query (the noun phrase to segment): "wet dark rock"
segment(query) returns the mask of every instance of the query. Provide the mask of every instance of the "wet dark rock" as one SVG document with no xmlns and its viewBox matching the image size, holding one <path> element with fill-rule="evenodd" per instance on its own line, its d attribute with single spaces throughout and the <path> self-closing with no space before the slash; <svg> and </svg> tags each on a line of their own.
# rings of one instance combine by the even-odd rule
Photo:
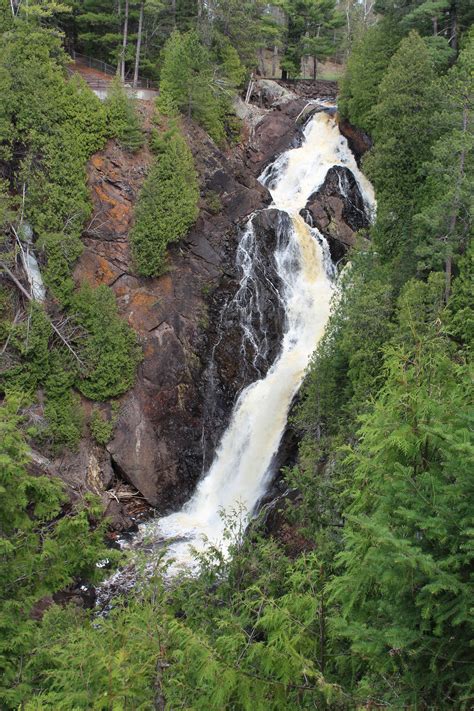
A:
<svg viewBox="0 0 474 711">
<path fill-rule="evenodd" d="M 301 143 L 301 127 L 297 121 L 298 117 L 304 109 L 307 103 L 305 99 L 299 98 L 284 103 L 264 116 L 256 126 L 249 140 L 245 153 L 245 163 L 257 174 L 261 172 L 265 166 L 290 147 L 295 147 Z"/>
<path fill-rule="evenodd" d="M 339 122 L 339 129 L 342 135 L 346 137 L 349 147 L 353 153 L 359 166 L 360 166 L 361 160 L 364 155 L 372 146 L 372 140 L 365 132 L 351 124 L 347 119 L 341 119 Z"/>
<path fill-rule="evenodd" d="M 310 197 L 305 208 L 301 213 L 305 220 L 318 229 L 328 241 L 330 248 L 332 259 L 337 262 L 346 254 L 347 250 L 355 244 L 357 231 L 369 227 L 369 220 L 361 193 L 352 172 L 347 168 L 339 166 L 335 166 L 328 171 L 326 178 L 321 188 Z"/>
<path fill-rule="evenodd" d="M 250 280 L 244 295 L 244 304 L 240 301 L 238 292 L 241 273 L 234 267 L 214 292 L 209 311 L 210 326 L 208 337 L 211 348 L 209 363 L 203 374 L 202 393 L 204 404 L 203 439 L 205 443 L 202 466 L 203 471 L 209 466 L 216 446 L 227 424 L 232 407 L 239 393 L 252 382 L 264 376 L 277 356 L 282 342 L 284 323 L 284 310 L 279 296 L 281 285 L 274 259 L 274 252 L 278 244 L 283 246 L 290 227 L 290 219 L 287 214 L 274 208 L 256 213 L 252 220 L 253 235 L 249 242 L 252 255 L 255 282 Z M 244 337 L 246 326 L 250 327 L 255 344 Z"/>
<path fill-rule="evenodd" d="M 124 152 L 112 141 L 89 164 L 89 179 L 95 211 L 84 237 L 85 249 L 76 267 L 75 278 L 95 285 L 107 284 L 114 290 L 121 314 L 135 330 L 143 347 L 144 356 L 134 388 L 122 397 L 116 426 L 106 454 L 113 467 L 115 477 L 136 487 L 150 505 L 162 513 L 175 509 L 190 496 L 203 469 L 203 438 L 207 436 L 209 385 L 207 372 L 219 335 L 219 320 L 223 307 L 237 291 L 239 280 L 235 260 L 241 227 L 252 213 L 271 203 L 269 192 L 255 179 L 258 171 L 248 165 L 241 149 L 225 154 L 219 150 L 203 130 L 187 121 L 185 128 L 199 174 L 203 198 L 200 215 L 195 225 L 181 242 L 169 248 L 169 271 L 161 278 L 147 279 L 135 275 L 127 236 L 133 221 L 133 207 L 143 182 L 146 167 L 152 159 L 145 148 L 136 156 Z M 227 423 L 235 396 L 254 374 L 235 375 L 240 368 L 240 332 L 230 324 L 225 335 L 228 348 L 219 353 L 217 379 L 221 399 L 217 407 L 218 419 L 210 428 L 210 452 Z M 85 441 L 83 458 L 71 457 L 71 468 L 85 489 L 86 460 L 91 444 Z M 210 192 L 217 194 L 222 207 L 217 215 L 207 212 L 206 195 Z M 108 508 L 118 529 L 122 522 L 129 520 L 121 508 L 109 503 Z M 262 160 L 270 158 L 262 151 Z"/>
</svg>

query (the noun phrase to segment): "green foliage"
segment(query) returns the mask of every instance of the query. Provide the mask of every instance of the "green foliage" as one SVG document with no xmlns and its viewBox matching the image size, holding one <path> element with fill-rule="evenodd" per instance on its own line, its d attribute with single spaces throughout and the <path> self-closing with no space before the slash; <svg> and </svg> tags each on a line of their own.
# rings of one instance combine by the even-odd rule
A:
<svg viewBox="0 0 474 711">
<path fill-rule="evenodd" d="M 80 78 L 65 80 L 66 56 L 62 50 L 59 38 L 51 32 L 19 23 L 15 27 L 15 32 L 3 34 L 0 39 L 0 80 L 4 77 L 8 99 L 4 113 L 5 130 L 2 134 L 2 153 L 8 156 L 15 168 L 12 186 L 21 194 L 25 194 L 25 215 L 38 237 L 48 259 L 44 275 L 45 281 L 56 296 L 66 303 L 73 289 L 70 274 L 72 265 L 82 249 L 80 236 L 85 220 L 90 214 L 91 208 L 85 170 L 87 158 L 102 146 L 106 137 L 105 113 L 102 104 Z"/>
<path fill-rule="evenodd" d="M 122 394 L 134 384 L 136 367 L 141 358 L 141 351 L 138 347 L 135 334 L 119 316 L 113 292 L 107 286 L 99 286 L 96 290 L 85 283 L 74 297 L 74 306 L 78 323 L 85 329 L 88 335 L 82 353 L 86 366 L 85 372 L 77 384 L 78 389 L 87 397 L 93 400 L 102 401 Z"/>
<path fill-rule="evenodd" d="M 312 359 L 303 390 L 303 400 L 297 415 L 297 422 L 307 430 L 311 439 L 318 433 L 318 439 L 336 434 L 340 429 L 353 426 L 353 414 L 358 412 L 361 404 L 377 391 L 378 378 L 382 365 L 381 350 L 390 334 L 390 317 L 394 307 L 392 286 L 387 278 L 387 270 L 380 266 L 378 258 L 370 251 L 360 251 L 342 276 L 338 291 L 334 298 L 331 316 L 324 335 Z"/>
<path fill-rule="evenodd" d="M 465 252 L 473 228 L 474 196 L 474 33 L 469 39 L 456 64 L 440 81 L 440 91 L 441 99 L 434 120 L 443 132 L 432 148 L 430 159 L 425 166 L 427 180 L 420 197 L 421 211 L 414 217 L 414 225 L 420 244 L 418 252 L 421 258 L 420 266 L 425 269 L 439 269 L 448 261 Z"/>
<path fill-rule="evenodd" d="M 160 94 L 157 103 L 160 110 L 165 115 L 172 116 L 179 112 L 195 119 L 218 144 L 225 140 L 225 119 L 229 109 L 229 91 L 234 83 L 240 83 L 243 73 L 238 57 L 228 42 L 220 41 L 220 48 L 222 64 L 220 73 L 213 67 L 211 54 L 201 41 L 197 32 L 193 31 L 183 34 L 175 30 L 167 42 L 163 51 L 163 62 L 161 71 Z"/>
<path fill-rule="evenodd" d="M 69 359 L 65 354 L 55 349 L 49 354 L 49 372 L 44 381 L 44 390 L 46 397 L 44 413 L 48 424 L 46 430 L 38 433 L 37 438 L 41 441 L 46 441 L 55 452 L 65 448 L 76 449 L 82 434 L 83 421 L 79 397 L 71 390 L 77 378 L 77 370 L 68 363 Z"/>
<path fill-rule="evenodd" d="M 55 452 L 65 447 L 76 448 L 82 432 L 82 419 L 77 398 L 70 390 L 77 376 L 77 371 L 68 351 L 60 347 L 52 348 L 53 336 L 51 325 L 42 309 L 35 305 L 28 314 L 26 320 L 15 324 L 10 321 L 6 326 L 6 335 L 9 339 L 13 363 L 2 373 L 1 384 L 3 390 L 8 393 L 22 392 L 30 399 L 34 398 L 35 392 L 42 387 L 45 396 L 44 409 L 45 422 L 37 426 L 34 431 L 34 438 Z"/>
<path fill-rule="evenodd" d="M 144 138 L 137 111 L 136 105 L 134 100 L 128 96 L 118 76 L 111 84 L 104 104 L 106 112 L 110 135 L 117 138 L 121 146 L 128 150 L 135 152 L 143 145 Z"/>
<path fill-rule="evenodd" d="M 122 709 L 181 708 L 210 711 L 388 708 L 469 709 L 474 694 L 470 662 L 472 634 L 472 386 L 467 360 L 472 339 L 472 41 L 466 30 L 470 11 L 465 2 L 378 0 L 377 9 L 386 17 L 353 48 L 340 106 L 345 115 L 372 134 L 376 145 L 366 164 L 377 188 L 378 218 L 370 233 L 375 246 L 355 249 L 340 280 L 327 331 L 313 357 L 294 422 L 302 435 L 297 465 L 284 476 L 292 491 L 286 508 L 268 511 L 264 536 L 255 524 L 244 534 L 240 511 L 228 519 L 231 558 L 214 547 L 199 556 L 200 573 L 164 585 L 165 565 L 160 558 L 151 581 L 139 580 L 134 592 L 100 620 L 74 608 L 52 607 L 39 622 L 35 603 L 69 585 L 77 577 L 97 579 L 97 559 L 112 555 L 101 546 L 103 531 L 90 525 L 100 512 L 94 503 L 72 512 L 56 480 L 28 473 L 28 451 L 13 394 L 43 392 L 44 425 L 31 415 L 29 434 L 51 450 L 74 446 L 83 428 L 74 389 L 97 401 L 123 393 L 132 384 L 139 353 L 134 336 L 118 316 L 112 292 L 106 288 L 74 290 L 70 269 L 81 248 L 79 235 L 90 208 L 84 180 L 85 161 L 108 136 L 105 110 L 79 80 L 65 81 L 64 57 L 55 33 L 37 29 L 37 21 L 53 26 L 61 16 L 66 33 L 106 56 L 116 58 L 121 23 L 108 0 L 84 1 L 69 18 L 53 2 L 40 17 L 33 2 L 27 31 L 17 18 L 13 34 L 3 36 L 0 64 L 0 150 L 12 188 L 21 194 L 25 182 L 25 211 L 45 249 L 49 287 L 69 308 L 71 343 L 80 360 L 58 341 L 46 312 L 37 306 L 19 315 L 9 291 L 0 291 L 0 330 L 8 345 L 2 387 L 9 395 L 0 412 L 0 542 L 2 561 L 0 624 L 0 706 L 9 709 Z M 160 9 L 147 4 L 145 15 L 150 30 L 146 61 L 150 69 L 172 26 L 176 26 L 163 55 L 161 110 L 168 115 L 185 112 L 197 120 L 220 142 L 228 132 L 228 99 L 256 47 L 283 46 L 284 31 L 261 21 L 264 2 L 211 2 L 202 7 L 197 31 L 189 32 L 198 12 L 194 0 L 179 0 Z M 160 274 L 165 267 L 166 244 L 182 236 L 196 218 L 199 192 L 191 153 L 176 127 L 152 138 L 156 156 L 138 202 L 131 244 L 138 268 L 145 275 Z M 333 2 L 291 1 L 285 60 L 296 74 L 302 50 L 323 57 L 337 33 Z M 107 443 L 115 418 L 105 419 L 106 407 L 93 409 L 89 428 L 97 443 Z M 133 123 L 122 96 L 107 117 L 127 133 Z M 460 31 L 463 50 L 446 76 L 436 77 L 453 59 Z M 1 222 L 11 222 L 11 204 L 6 195 L 1 200 Z M 205 196 L 208 209 L 219 208 L 214 195 Z M 131 6 L 131 37 L 137 13 Z M 440 36 L 428 38 L 437 22 Z"/>
<path fill-rule="evenodd" d="M 474 345 L 474 312 L 472 306 L 472 285 L 474 282 L 474 247 L 471 241 L 469 249 L 466 254 L 459 262 L 459 275 L 454 281 L 451 298 L 448 303 L 448 312 L 449 316 L 447 324 L 449 333 L 462 345 L 472 349 Z"/>
<path fill-rule="evenodd" d="M 29 690 L 27 660 L 34 643 L 38 625 L 31 613 L 35 604 L 69 585 L 74 578 L 83 576 L 90 580 L 97 580 L 99 571 L 95 563 L 106 554 L 102 541 L 103 531 L 100 527 L 93 530 L 90 521 L 100 513 L 95 502 L 84 502 L 84 506 L 56 521 L 65 498 L 58 481 L 44 476 L 34 476 L 28 473 L 29 456 L 21 425 L 19 398 L 10 398 L 0 407 L 0 483 L 2 494 L 0 501 L 0 545 L 2 560 L 2 573 L 0 585 L 0 701 L 3 708 L 17 708 Z"/>
<path fill-rule="evenodd" d="M 312 708 L 339 708 L 340 692 L 337 686 L 325 682 L 319 670 L 324 659 L 314 659 L 315 649 L 318 653 L 324 621 L 323 574 L 317 555 L 312 553 L 292 562 L 274 542 L 254 534 L 241 548 L 241 528 L 237 518 L 230 518 L 227 534 L 240 542 L 232 561 L 226 562 L 216 549 L 202 558 L 203 573 L 199 578 L 185 577 L 178 585 L 166 591 L 161 578 L 165 568 L 158 559 L 155 578 L 146 583 L 124 606 L 117 604 L 108 617 L 92 624 L 86 616 L 54 608 L 45 616 L 30 670 L 34 691 L 26 695 L 26 709 L 87 708 L 149 708 L 160 703 L 169 707 L 213 711 L 229 708 L 243 711 Z"/>
<path fill-rule="evenodd" d="M 212 191 L 208 191 L 205 196 L 206 206 L 208 211 L 212 214 L 219 214 L 223 208 L 222 201 L 218 192 Z"/>
<path fill-rule="evenodd" d="M 93 408 L 89 424 L 90 432 L 97 444 L 104 446 L 109 442 L 112 436 L 115 424 L 115 417 L 113 416 L 109 419 L 107 419 L 99 408 Z"/>
<path fill-rule="evenodd" d="M 412 248 L 409 242 L 411 238 L 409 217 L 414 213 L 419 187 L 424 174 L 423 166 L 429 155 L 431 146 L 436 136 L 432 122 L 433 106 L 436 96 L 433 82 L 434 76 L 429 52 L 424 42 L 417 34 L 412 32 L 401 43 L 381 81 L 378 102 L 374 110 L 375 127 L 372 133 L 376 144 L 363 163 L 374 184 L 379 202 L 376 225 L 373 235 L 377 247 L 385 258 L 403 255 Z"/>
<path fill-rule="evenodd" d="M 223 73 L 228 82 L 231 87 L 240 87 L 244 81 L 247 74 L 245 67 L 240 60 L 239 54 L 235 48 L 228 39 L 222 39 L 219 44 L 218 52 L 219 58 Z"/>
<path fill-rule="evenodd" d="M 466 665 L 473 622 L 469 611 L 472 583 L 470 568 L 472 544 L 472 482 L 468 463 L 474 454 L 469 403 L 469 373 L 465 364 L 452 361 L 449 342 L 439 333 L 439 312 L 431 308 L 434 291 L 442 294 L 443 277 L 426 285 L 419 282 L 408 283 L 400 300 L 400 327 L 408 334 L 404 343 L 387 350 L 385 383 L 373 410 L 361 420 L 360 445 L 350 454 L 353 500 L 346 513 L 348 523 L 344 530 L 344 550 L 339 557 L 341 570 L 332 586 L 333 597 L 341 606 L 341 615 L 334 620 L 336 632 L 350 641 L 353 658 L 360 675 L 359 690 L 363 696 L 377 697 L 384 703 L 397 703 L 407 706 L 428 703 L 440 708 L 451 705 L 456 697 L 458 708 L 468 708 L 472 693 L 472 677 Z M 419 312 L 427 308 L 432 317 L 422 319 Z"/>
<path fill-rule="evenodd" d="M 169 243 L 178 240 L 185 235 L 198 216 L 199 189 L 192 154 L 178 128 L 174 127 L 164 133 L 155 135 L 153 146 L 156 156 L 141 191 L 135 210 L 135 224 L 130 235 L 133 256 L 139 273 L 145 276 L 156 276 L 163 272 L 166 266 L 166 248 Z"/>
<path fill-rule="evenodd" d="M 334 0 L 288 0 L 287 4 L 288 16 L 288 38 L 282 65 L 291 76 L 298 76 L 300 72 L 300 67 L 302 56 L 309 56 L 313 57 L 314 67 L 313 77 L 317 78 L 317 60 L 322 60 L 335 53 L 337 48 L 336 29 L 344 23 L 343 15 L 338 11 Z"/>
<path fill-rule="evenodd" d="M 385 20 L 370 28 L 355 44 L 348 60 L 345 77 L 342 82 L 338 106 L 342 116 L 349 119 L 356 126 L 371 134 L 376 126 L 376 118 L 374 111 L 377 101 L 380 82 L 396 49 L 399 39 L 396 29 L 389 21 Z"/>
<path fill-rule="evenodd" d="M 30 711 L 66 709 L 123 709 L 130 708 L 144 710 L 153 708 L 153 701 L 159 689 L 160 665 L 164 653 L 163 616 L 163 594 L 159 587 L 156 591 L 147 591 L 130 602 L 125 611 L 122 606 L 116 606 L 107 617 L 93 623 L 89 615 L 71 608 L 53 607 L 45 616 L 40 633 L 30 674 L 35 684 L 41 691 L 28 701 L 26 707 Z M 67 644 L 64 644 L 64 629 L 68 630 Z M 82 670 L 78 674 L 78 660 Z"/>
</svg>

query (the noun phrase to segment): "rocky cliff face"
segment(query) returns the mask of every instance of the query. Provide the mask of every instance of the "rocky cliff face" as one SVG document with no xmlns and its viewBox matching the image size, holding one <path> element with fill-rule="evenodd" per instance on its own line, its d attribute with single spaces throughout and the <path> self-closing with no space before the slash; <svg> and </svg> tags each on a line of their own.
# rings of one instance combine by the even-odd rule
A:
<svg viewBox="0 0 474 711">
<path fill-rule="evenodd" d="M 138 278 L 134 271 L 127 238 L 133 219 L 133 208 L 152 156 L 144 149 L 134 156 L 122 151 L 113 141 L 90 161 L 88 176 L 95 211 L 84 235 L 85 249 L 75 269 L 75 280 L 107 285 L 115 291 L 121 314 L 137 332 L 144 354 L 134 388 L 122 397 L 114 436 L 104 452 L 84 439 L 78 454 L 64 456 L 60 463 L 65 481 L 75 490 L 92 489 L 103 495 L 119 528 L 128 523 L 117 500 L 103 493 L 119 479 L 134 486 L 150 505 L 163 512 L 176 507 L 189 497 L 203 469 L 207 466 L 226 423 L 236 394 L 257 375 L 251 365 L 247 367 L 240 351 L 242 336 L 238 312 L 230 306 L 241 278 L 236 267 L 236 249 L 248 216 L 270 203 L 269 193 L 256 180 L 261 168 L 272 156 L 288 147 L 300 131 L 294 121 L 303 106 L 301 100 L 294 100 L 274 111 L 264 112 L 249 141 L 226 154 L 219 150 L 200 128 L 188 121 L 185 128 L 200 177 L 201 209 L 197 223 L 184 240 L 169 249 L 169 272 L 157 279 Z M 281 332 L 281 315 L 268 294 L 265 309 L 269 323 L 268 365 L 275 356 Z M 261 235 L 274 240 L 276 228 L 262 220 Z M 266 363 L 259 363 L 260 372 L 265 372 Z"/>
<path fill-rule="evenodd" d="M 114 290 L 121 313 L 138 334 L 144 353 L 134 388 L 121 398 L 119 416 L 112 441 L 103 450 L 84 438 L 78 453 L 69 453 L 53 464 L 73 493 L 91 490 L 102 495 L 117 530 L 131 526 L 133 492 L 161 513 L 178 507 L 190 496 L 200 475 L 209 465 L 238 393 L 250 382 L 264 373 L 277 354 L 283 327 L 281 309 L 275 295 L 279 285 L 271 263 L 272 246 L 279 233 L 279 211 L 271 210 L 260 214 L 254 222 L 258 237 L 259 260 L 266 271 L 261 287 L 259 312 L 248 316 L 266 337 L 265 356 L 254 361 L 243 336 L 237 294 L 241 275 L 236 265 L 236 249 L 249 216 L 270 203 L 269 192 L 256 181 L 266 163 L 300 140 L 301 115 L 308 101 L 287 95 L 271 109 L 253 108 L 244 142 L 223 154 L 202 130 L 191 122 L 184 124 L 201 183 L 201 208 L 198 220 L 186 238 L 169 249 L 169 270 L 159 279 L 138 278 L 134 271 L 127 238 L 133 219 L 133 208 L 152 157 L 145 148 L 134 156 L 123 151 L 112 141 L 89 162 L 88 177 L 95 209 L 83 237 L 85 248 L 75 270 L 75 280 L 107 285 Z M 330 183 L 308 208 L 316 221 L 338 220 L 344 209 L 334 204 Z"/>
</svg>

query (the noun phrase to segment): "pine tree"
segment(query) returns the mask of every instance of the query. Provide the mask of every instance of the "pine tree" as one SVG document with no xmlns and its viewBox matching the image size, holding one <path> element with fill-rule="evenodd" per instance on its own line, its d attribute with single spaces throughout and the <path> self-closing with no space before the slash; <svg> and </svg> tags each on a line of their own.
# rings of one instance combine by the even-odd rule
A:
<svg viewBox="0 0 474 711">
<path fill-rule="evenodd" d="M 436 137 L 431 119 L 435 100 L 434 76 L 429 52 L 423 40 L 413 31 L 401 43 L 381 81 L 378 102 L 374 110 L 374 123 L 373 134 L 375 146 L 367 157 L 364 163 L 369 176 L 373 181 L 378 198 L 378 215 L 373 236 L 377 248 L 385 258 L 404 256 L 412 265 L 414 245 L 411 241 L 408 218 L 413 214 L 421 192 L 420 188 L 424 175 L 424 163 L 429 156 L 431 146 Z"/>
<path fill-rule="evenodd" d="M 331 585 L 333 601 L 340 605 L 341 612 L 334 622 L 336 633 L 349 641 L 359 683 L 359 698 L 362 704 L 374 699 L 399 705 L 467 708 L 473 691 L 468 659 L 473 623 L 469 601 L 472 597 L 472 510 L 469 502 L 474 492 L 468 464 L 474 453 L 469 406 L 470 393 L 468 369 L 464 362 L 453 360 L 449 342 L 439 331 L 439 319 L 443 301 L 443 275 L 434 275 L 428 284 L 408 282 L 400 301 L 400 332 L 386 356 L 386 381 L 372 412 L 365 416 L 359 434 L 360 443 L 349 456 L 351 503 L 345 514 L 347 522 L 343 535 L 345 548 L 339 557 L 340 573 Z"/>
<path fill-rule="evenodd" d="M 299 76 L 302 56 L 308 55 L 313 58 L 313 79 L 317 74 L 317 61 L 325 58 L 336 51 L 335 34 L 334 30 L 344 24 L 344 19 L 337 9 L 334 0 L 289 0 L 288 7 L 288 45 L 285 52 L 283 66 L 290 75 Z"/>
<path fill-rule="evenodd" d="M 223 105 L 217 93 L 219 89 L 214 76 L 210 53 L 200 40 L 197 32 L 193 31 L 184 34 L 174 31 L 163 50 L 163 63 L 161 71 L 160 94 L 158 101 L 158 107 L 164 113 L 170 115 L 174 112 L 179 111 L 201 124 L 217 143 L 224 141 Z"/>
<path fill-rule="evenodd" d="M 446 277 L 446 301 L 450 292 L 453 263 L 465 250 L 473 229 L 474 198 L 474 35 L 472 33 L 456 64 L 441 81 L 441 110 L 435 118 L 442 130 L 442 136 L 433 144 L 431 161 L 426 165 L 427 181 L 423 198 L 423 208 L 414 218 L 420 246 L 418 252 L 423 258 L 422 267 L 439 268 L 444 265 Z"/>
<path fill-rule="evenodd" d="M 90 522 L 100 511 L 96 504 L 84 503 L 84 508 L 58 519 L 65 497 L 59 482 L 48 477 L 29 474 L 28 467 L 30 457 L 22 429 L 21 400 L 16 396 L 7 400 L 0 409 L 0 485 L 3 493 L 0 502 L 0 547 L 2 562 L 0 589 L 0 701 L 3 708 L 18 708 L 28 690 L 26 661 L 31 654 L 37 630 L 37 623 L 31 613 L 34 606 L 42 599 L 68 586 L 76 576 L 95 581 L 100 575 L 95 563 L 107 554 L 102 542 L 103 528 L 92 530 Z"/>
<path fill-rule="evenodd" d="M 341 84 L 341 91 L 338 106 L 342 116 L 349 119 L 356 126 L 371 134 L 376 127 L 376 118 L 374 112 L 377 102 L 380 83 L 399 41 L 399 36 L 396 27 L 387 20 L 383 20 L 373 27 L 370 27 L 364 35 L 354 44 L 347 63 L 346 72 Z"/>
<path fill-rule="evenodd" d="M 135 224 L 131 233 L 132 253 L 139 273 L 145 276 L 155 276 L 161 274 L 166 266 L 166 249 L 168 244 L 183 237 L 197 218 L 198 212 L 199 189 L 192 154 L 176 125 L 161 135 L 155 135 L 154 148 L 157 154 L 146 179 L 139 197 L 135 212 Z"/>
<path fill-rule="evenodd" d="M 106 99 L 104 103 L 110 135 L 116 137 L 121 145 L 126 149 L 135 152 L 143 145 L 144 138 L 134 99 L 128 96 L 119 78 L 115 78 L 107 93 Z"/>
</svg>

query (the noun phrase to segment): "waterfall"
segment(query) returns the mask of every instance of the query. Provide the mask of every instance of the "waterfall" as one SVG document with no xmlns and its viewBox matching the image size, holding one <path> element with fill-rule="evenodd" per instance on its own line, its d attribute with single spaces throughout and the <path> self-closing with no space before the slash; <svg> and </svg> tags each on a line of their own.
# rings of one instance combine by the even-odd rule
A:
<svg viewBox="0 0 474 711">
<path fill-rule="evenodd" d="M 375 204 L 372 187 L 360 171 L 344 137 L 340 135 L 337 124 L 332 116 L 324 112 L 318 112 L 308 122 L 303 133 L 302 145 L 285 153 L 264 171 L 259 180 L 270 189 L 274 202 L 270 209 L 279 209 L 286 221 L 283 237 L 277 240 L 274 255 L 277 274 L 281 282 L 280 293 L 275 293 L 275 299 L 280 299 L 284 307 L 285 327 L 280 353 L 266 375 L 252 383 L 242 391 L 235 404 L 230 421 L 216 452 L 213 463 L 198 485 L 194 494 L 179 512 L 142 525 L 139 536 L 141 540 L 167 541 L 174 568 L 194 566 L 192 548 L 203 551 L 209 542 L 225 551 L 223 512 L 245 511 L 250 517 L 265 492 L 273 473 L 272 465 L 285 429 L 290 405 L 301 384 L 309 359 L 322 335 L 329 316 L 333 270 L 327 243 L 317 230 L 309 226 L 300 215 L 310 195 L 322 185 L 329 169 L 335 165 L 347 166 L 353 173 L 363 196 L 368 212 L 373 212 Z M 259 312 L 259 286 L 254 263 L 258 238 L 251 218 L 242 236 L 237 253 L 237 261 L 241 271 L 240 287 L 234 299 L 240 310 L 244 339 L 252 349 L 255 365 L 265 354 L 266 344 L 265 331 L 256 331 L 255 320 L 265 323 L 264 315 Z"/>
</svg>

